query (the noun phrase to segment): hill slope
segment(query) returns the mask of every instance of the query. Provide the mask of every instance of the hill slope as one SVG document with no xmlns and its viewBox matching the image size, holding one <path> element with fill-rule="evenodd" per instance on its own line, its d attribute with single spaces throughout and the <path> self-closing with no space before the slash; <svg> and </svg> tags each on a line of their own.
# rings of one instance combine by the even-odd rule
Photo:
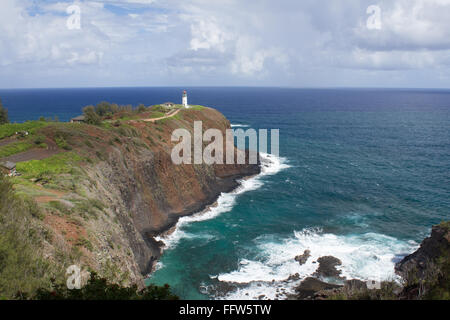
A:
<svg viewBox="0 0 450 320">
<path fill-rule="evenodd" d="M 142 120 L 148 115 L 144 113 L 133 120 L 117 120 L 105 121 L 99 126 L 85 124 L 53 123 L 36 125 L 27 140 L 29 144 L 39 137 L 41 149 L 48 151 L 52 145 L 52 154 L 38 159 L 17 163 L 17 169 L 22 175 L 10 179 L 16 195 L 37 204 L 38 212 L 32 222 L 47 236 L 41 236 L 35 254 L 36 258 L 43 258 L 54 266 L 52 274 L 59 278 L 63 277 L 66 268 L 74 264 L 96 272 L 101 276 L 123 285 L 136 284 L 143 287 L 143 276 L 151 272 L 153 264 L 160 254 L 160 246 L 153 237 L 174 225 L 179 217 L 197 212 L 214 202 L 220 193 L 230 191 L 237 187 L 239 178 L 259 173 L 259 165 L 174 165 L 171 160 L 171 151 L 175 144 L 170 141 L 173 130 L 183 127 L 193 133 L 193 121 L 203 121 L 203 129 L 216 128 L 223 132 L 230 127 L 229 121 L 220 113 L 214 109 L 198 107 L 190 110 L 182 110 L 173 117 L 152 122 Z M 24 152 L 39 151 L 35 144 Z"/>
</svg>

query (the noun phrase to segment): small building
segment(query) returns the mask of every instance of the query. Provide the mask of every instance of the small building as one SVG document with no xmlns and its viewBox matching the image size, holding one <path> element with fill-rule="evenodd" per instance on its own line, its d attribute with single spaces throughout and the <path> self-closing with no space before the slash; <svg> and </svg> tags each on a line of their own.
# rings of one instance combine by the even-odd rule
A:
<svg viewBox="0 0 450 320">
<path fill-rule="evenodd" d="M 85 116 L 83 115 L 79 115 L 81 116 L 78 116 L 74 118 L 72 118 L 70 122 L 73 123 L 84 123 L 85 121 Z"/>
<path fill-rule="evenodd" d="M 166 102 L 160 105 L 163 106 L 161 107 L 168 109 L 175 107 L 175 104 L 172 102 Z"/>
<path fill-rule="evenodd" d="M 8 176 L 16 176 L 17 174 L 16 168 L 16 164 L 12 162 L 8 161 L 0 163 L 0 167 L 1 167 L 3 173 Z"/>
</svg>

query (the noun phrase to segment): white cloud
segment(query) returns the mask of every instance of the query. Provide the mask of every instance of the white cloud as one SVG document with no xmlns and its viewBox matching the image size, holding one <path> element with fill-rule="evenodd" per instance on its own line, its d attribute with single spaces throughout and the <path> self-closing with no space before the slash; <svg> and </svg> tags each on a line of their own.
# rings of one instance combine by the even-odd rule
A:
<svg viewBox="0 0 450 320">
<path fill-rule="evenodd" d="M 190 42 L 190 49 L 196 51 L 200 49 L 215 49 L 221 52 L 225 52 L 225 42 L 234 38 L 230 34 L 222 30 L 216 21 L 212 18 L 205 20 L 207 19 L 198 18 L 195 22 L 191 23 L 191 32 L 192 38 Z"/>
<path fill-rule="evenodd" d="M 383 1 L 380 5 L 382 12 L 382 25 L 381 30 L 371 31 L 366 29 L 362 22 L 356 30 L 356 34 L 362 46 L 376 50 L 409 50 L 422 49 L 435 50 L 450 49 L 450 0 L 398 0 L 396 1 Z"/>
<path fill-rule="evenodd" d="M 426 72 L 430 83 L 439 86 L 450 85 L 445 74 L 450 72 L 450 0 L 363 0 L 359 1 L 329 0 L 325 6 L 314 0 L 246 1 L 169 0 L 165 1 L 143 0 L 113 0 L 79 1 L 82 10 L 81 30 L 68 30 L 66 9 L 74 1 L 1 0 L 0 8 L 0 87 L 10 86 L 14 78 L 19 86 L 41 86 L 43 73 L 47 76 L 45 86 L 58 86 L 60 77 L 65 77 L 69 85 L 83 85 L 86 78 L 96 81 L 96 85 L 174 85 L 178 84 L 207 85 L 233 84 L 312 85 L 328 84 L 332 78 L 337 86 L 341 80 L 350 85 L 387 83 L 393 71 L 415 73 L 416 77 L 398 77 L 408 86 Z M 381 30 L 370 30 L 366 28 L 367 6 L 378 4 L 382 11 Z M 378 71 L 368 75 L 367 70 Z"/>
</svg>

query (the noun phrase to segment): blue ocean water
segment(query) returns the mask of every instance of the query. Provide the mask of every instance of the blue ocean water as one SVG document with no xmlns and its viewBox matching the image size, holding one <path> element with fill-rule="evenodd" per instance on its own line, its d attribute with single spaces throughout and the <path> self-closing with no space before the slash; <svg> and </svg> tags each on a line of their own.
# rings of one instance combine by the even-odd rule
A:
<svg viewBox="0 0 450 320">
<path fill-rule="evenodd" d="M 380 280 L 394 278 L 393 267 L 396 260 L 415 249 L 420 241 L 428 234 L 432 225 L 450 219 L 450 90 L 316 89 L 252 88 L 188 88 L 190 103 L 211 106 L 224 113 L 234 125 L 259 129 L 280 129 L 280 158 L 267 157 L 262 175 L 246 181 L 237 192 L 222 195 L 217 206 L 205 213 L 183 219 L 173 233 L 160 238 L 167 246 L 157 270 L 147 281 L 158 284 L 169 283 L 182 298 L 199 299 L 222 298 L 275 298 L 283 295 L 282 288 L 288 291 L 296 284 L 283 281 L 297 272 L 301 278 L 312 274 L 317 266 L 312 262 L 323 255 L 334 255 L 343 261 L 342 273 L 349 278 Z M 108 89 L 78 89 L 0 90 L 0 98 L 8 109 L 12 121 L 22 121 L 43 116 L 58 116 L 61 121 L 79 114 L 83 106 L 104 100 L 121 104 L 153 104 L 169 101 L 180 102 L 182 88 L 112 88 Z M 307 248 L 313 257 L 302 267 L 293 259 Z"/>
</svg>

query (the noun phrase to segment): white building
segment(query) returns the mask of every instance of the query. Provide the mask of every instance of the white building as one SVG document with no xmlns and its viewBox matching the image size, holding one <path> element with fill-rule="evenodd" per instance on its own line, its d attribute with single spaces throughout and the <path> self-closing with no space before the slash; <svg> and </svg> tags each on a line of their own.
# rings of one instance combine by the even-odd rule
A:
<svg viewBox="0 0 450 320">
<path fill-rule="evenodd" d="M 184 90 L 182 98 L 182 103 L 183 107 L 188 108 L 189 108 L 187 95 L 187 91 L 185 90 Z"/>
</svg>

